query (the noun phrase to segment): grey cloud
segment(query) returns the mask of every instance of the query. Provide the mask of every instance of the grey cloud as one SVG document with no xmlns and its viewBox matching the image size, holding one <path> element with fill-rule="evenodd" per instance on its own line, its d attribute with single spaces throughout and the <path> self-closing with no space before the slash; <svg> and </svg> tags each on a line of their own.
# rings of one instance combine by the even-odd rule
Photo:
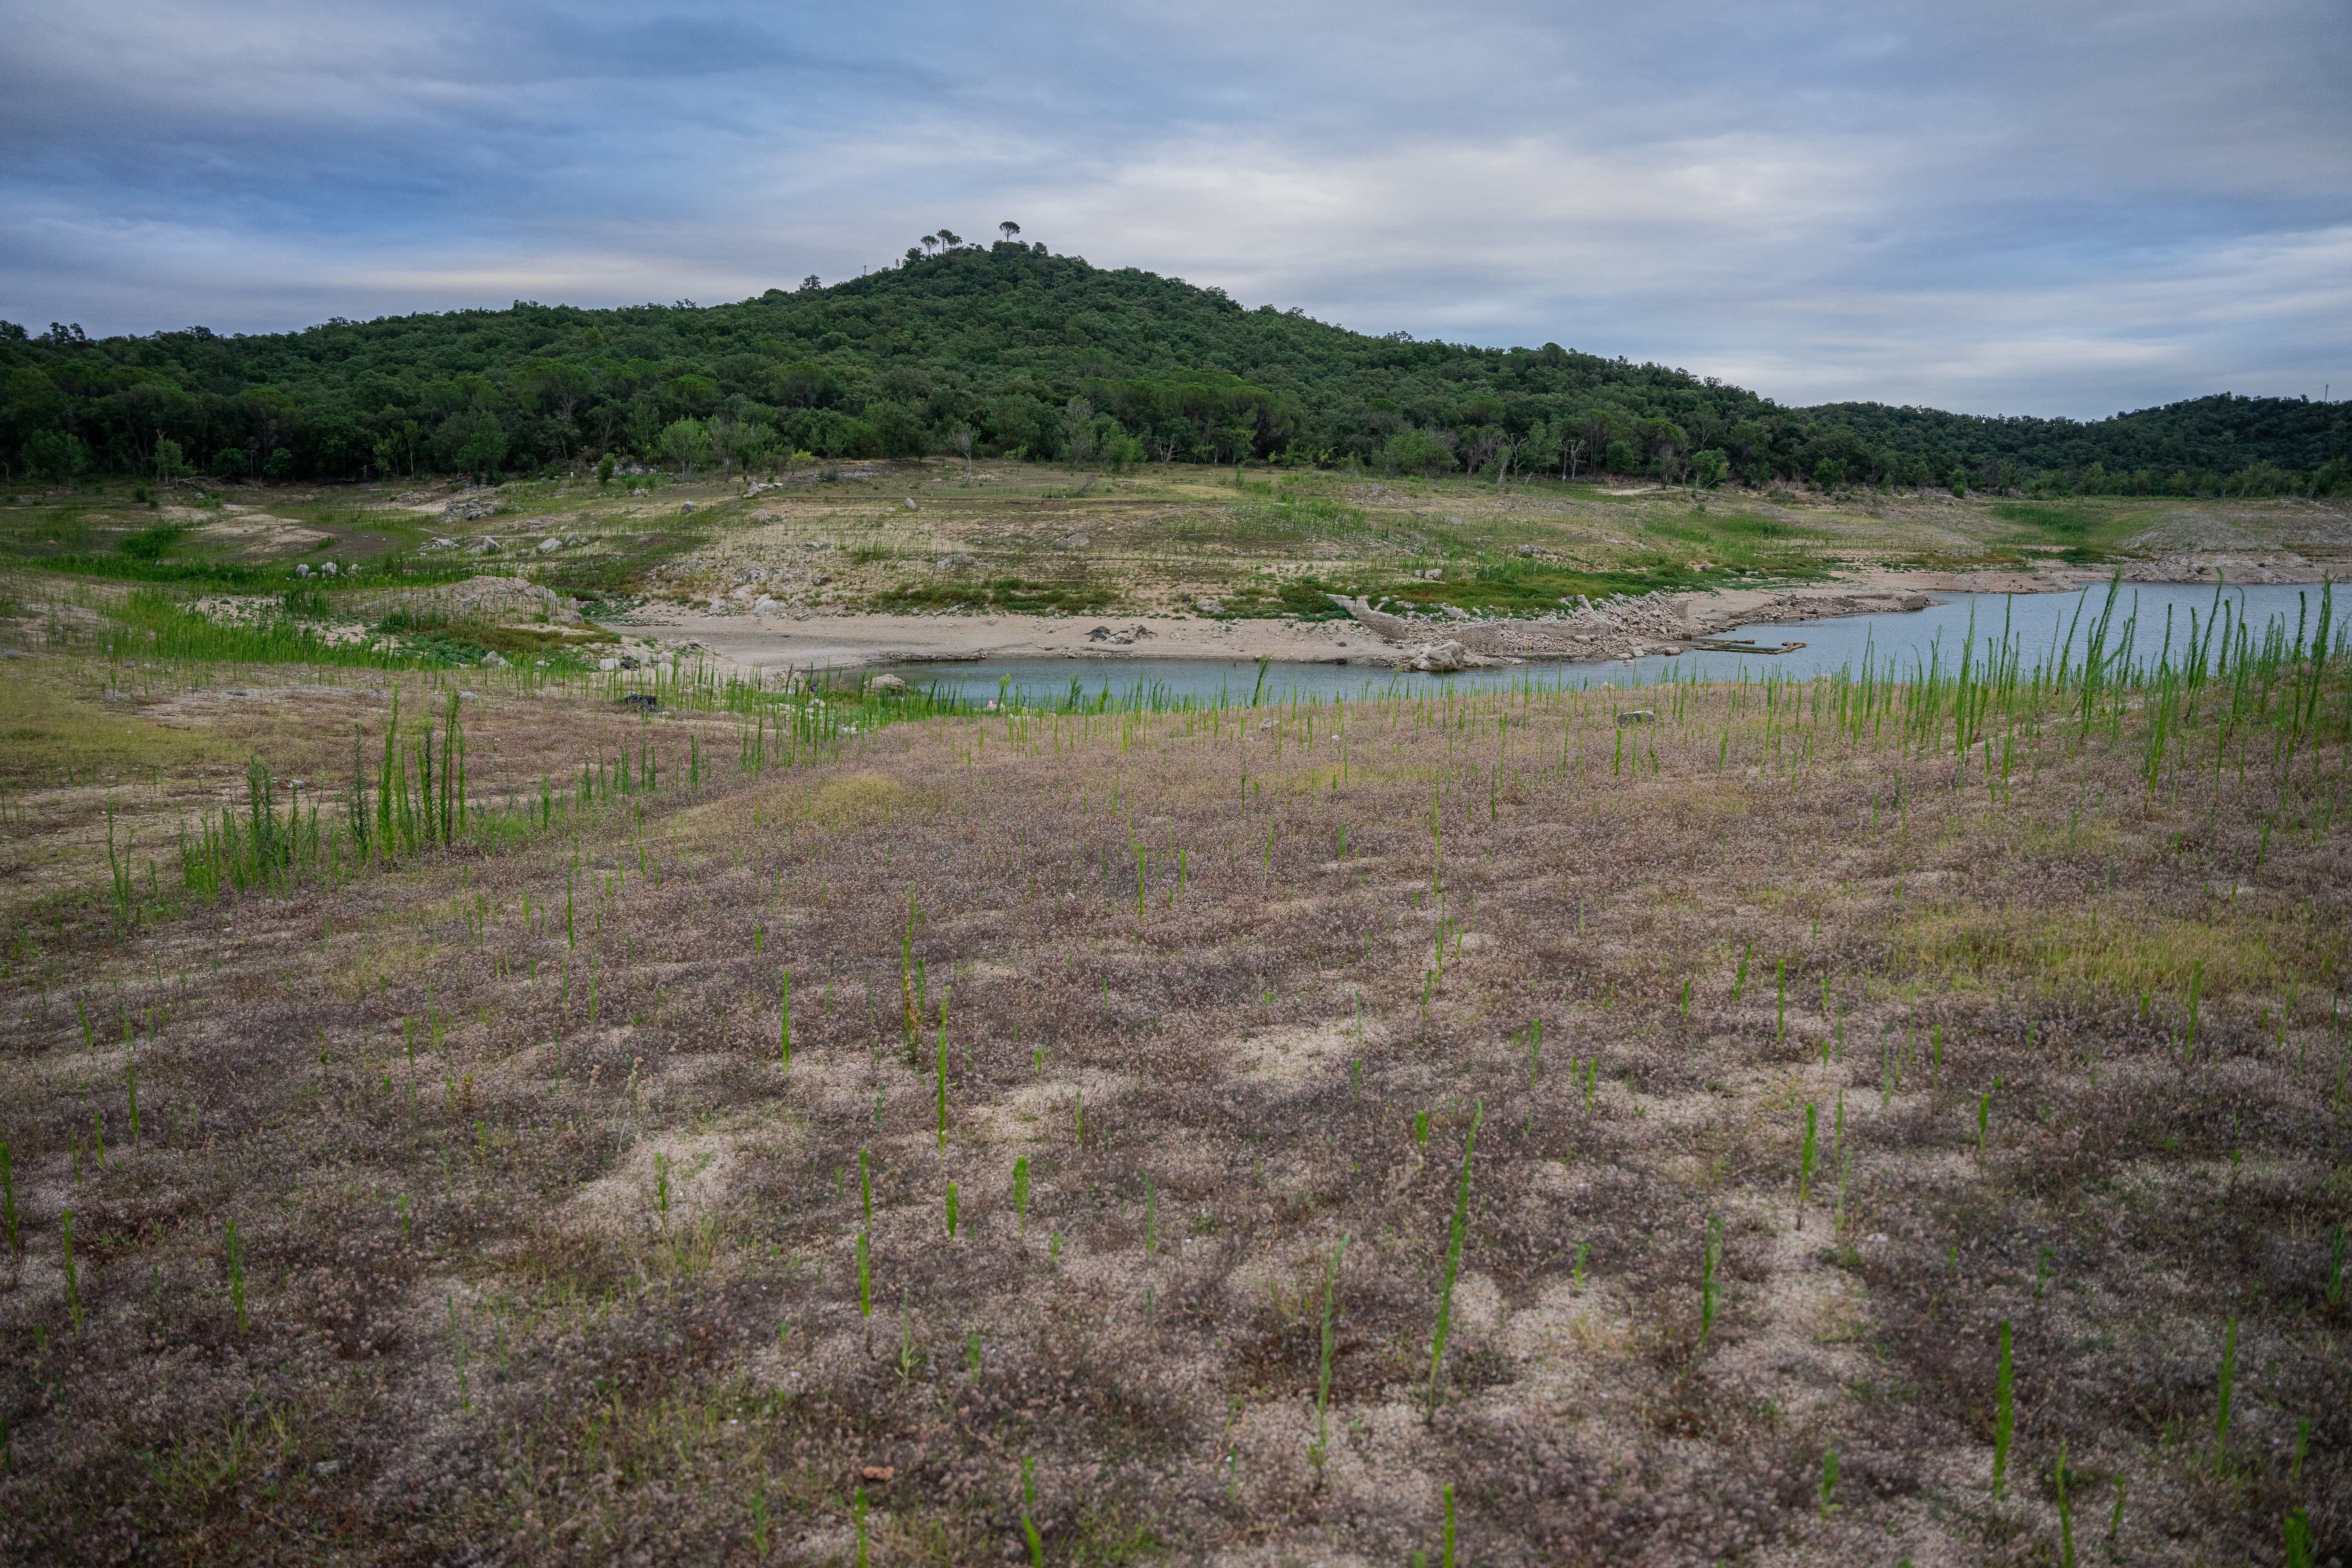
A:
<svg viewBox="0 0 2352 1568">
<path fill-rule="evenodd" d="M 1413 6 L 831 7 L 227 6 L 183 1 L 135 12 L 103 4 L 30 16 L 20 37 L 25 91 L 0 107 L 0 269 L 13 314 L 135 331 L 204 318 L 228 328 L 539 296 L 592 302 L 739 296 L 811 269 L 832 278 L 882 263 L 943 218 L 971 233 L 1010 215 L 1060 248 L 1215 283 L 1367 330 L 1578 346 L 1717 370 L 1791 400 L 1854 395 L 2043 412 L 2095 412 L 2209 390 L 2225 374 L 2245 390 L 2352 355 L 2344 301 L 2319 267 L 2352 220 L 2352 114 L 2336 86 L 2351 58 L 2339 11 L 2316 0 L 2263 0 L 2239 7 L 2070 4 L 1490 6 L 1471 14 Z"/>
</svg>

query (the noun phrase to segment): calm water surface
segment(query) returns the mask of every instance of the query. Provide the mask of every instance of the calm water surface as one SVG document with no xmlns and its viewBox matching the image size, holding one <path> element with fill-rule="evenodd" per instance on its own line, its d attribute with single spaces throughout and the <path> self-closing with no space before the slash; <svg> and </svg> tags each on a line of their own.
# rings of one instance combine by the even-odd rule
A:
<svg viewBox="0 0 2352 1568">
<path fill-rule="evenodd" d="M 1973 625 L 1976 647 L 2008 632 L 2021 645 L 2025 668 L 2053 661 L 2072 629 L 2070 658 L 2077 663 L 2107 600 L 2101 584 L 2082 595 L 1939 595 L 1927 610 L 1738 627 L 1717 635 L 1772 645 L 1801 640 L 1804 647 L 1778 657 L 1706 652 L 1591 663 L 1531 663 L 1442 675 L 1400 675 L 1377 667 L 1275 664 L 1265 673 L 1265 696 L 1355 700 L 1510 687 L 1532 680 L 1540 685 L 1640 687 L 1670 679 L 1805 678 L 1894 659 L 1900 673 L 1936 656 L 1949 668 Z M 1170 700 L 1248 700 L 1260 678 L 1254 661 L 1202 659 L 1029 658 L 953 664 L 914 663 L 882 668 L 914 683 L 977 700 L 1012 691 L 1029 703 L 1067 698 L 1075 680 L 1085 698 L 1149 689 Z M 2112 654 L 2129 626 L 2133 656 L 2152 661 L 2168 642 L 2177 666 L 2189 636 L 2192 610 L 2200 628 L 2216 609 L 2216 589 L 2191 585 L 2126 584 L 2117 595 L 2106 645 Z M 2258 640 L 2265 623 L 2281 619 L 2293 636 L 2301 613 L 2315 628 L 2321 597 L 2318 587 L 2259 585 L 2224 588 L 2219 596 L 2232 625 L 2250 618 Z M 2337 605 L 2336 640 L 2352 605 Z"/>
</svg>

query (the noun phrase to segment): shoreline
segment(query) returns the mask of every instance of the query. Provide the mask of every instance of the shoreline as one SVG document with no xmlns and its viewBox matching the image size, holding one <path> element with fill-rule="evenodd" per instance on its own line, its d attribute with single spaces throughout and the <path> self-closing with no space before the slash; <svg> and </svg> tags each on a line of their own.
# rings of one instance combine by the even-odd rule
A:
<svg viewBox="0 0 2352 1568">
<path fill-rule="evenodd" d="M 2030 570 L 1943 572 L 1867 567 L 1819 584 L 1661 594 L 1601 605 L 1549 620 L 1368 616 L 1360 607 L 1347 620 L 1222 619 L 1192 615 L 1053 616 L 988 613 L 950 615 L 714 613 L 687 606 L 647 607 L 614 624 L 671 649 L 704 653 L 749 670 L 847 670 L 880 665 L 978 662 L 993 659 L 1184 659 L 1396 667 L 1467 633 L 1478 646 L 1465 656 L 1474 663 L 1565 658 L 1602 661 L 1681 648 L 1732 627 L 1923 610 L 1937 594 L 2074 594 L 2112 575 L 2092 568 L 2054 566 Z M 2123 572 L 2126 584 L 2207 585 L 2221 577 L 2233 586 L 2321 582 L 2322 568 L 2300 558 L 2286 565 L 2273 556 L 2242 560 L 2210 556 L 2144 563 Z"/>
</svg>

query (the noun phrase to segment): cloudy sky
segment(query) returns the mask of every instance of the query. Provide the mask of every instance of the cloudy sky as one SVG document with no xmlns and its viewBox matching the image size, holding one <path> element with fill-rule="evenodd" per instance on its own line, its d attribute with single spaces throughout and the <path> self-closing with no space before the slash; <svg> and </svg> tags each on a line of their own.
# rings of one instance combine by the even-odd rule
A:
<svg viewBox="0 0 2352 1568">
<path fill-rule="evenodd" d="M 1711 373 L 1793 404 L 1859 397 L 1985 412 L 2097 416 L 2219 390 L 2292 395 L 2352 390 L 2352 22 L 2344 0 L 1896 0 L 1885 4 L 1267 5 L 1192 4 L 536 5 L 450 0 L 1 0 L 12 86 L 0 99 L 0 318 L 115 333 L 203 323 L 226 331 L 530 299 L 590 304 L 740 298 L 814 272 L 829 280 L 882 265 L 941 224 L 978 239 L 1009 217 L 1057 251 L 1182 277 L 1360 330 L 1494 344 L 1556 342 Z"/>
</svg>

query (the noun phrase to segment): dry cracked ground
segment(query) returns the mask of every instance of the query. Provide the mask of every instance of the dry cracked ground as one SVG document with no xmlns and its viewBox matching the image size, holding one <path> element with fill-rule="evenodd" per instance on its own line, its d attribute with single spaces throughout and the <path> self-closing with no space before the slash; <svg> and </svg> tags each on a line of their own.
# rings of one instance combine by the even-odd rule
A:
<svg viewBox="0 0 2352 1568">
<path fill-rule="evenodd" d="M 1831 681 L 1814 688 L 1490 693 L 1423 703 L 898 723 L 797 766 L 744 772 L 732 720 L 494 694 L 468 711 L 474 746 L 522 759 L 655 751 L 661 787 L 551 812 L 552 830 L 320 886 L 192 904 L 116 938 L 97 919 L 13 931 L 0 1030 L 15 1241 L 0 1291 L 0 1551 L 9 1562 L 814 1563 L 2280 1563 L 2298 1508 L 2324 1563 L 2346 1555 L 2352 1402 L 2340 1236 L 2347 1218 L 2345 742 L 2280 755 L 2265 732 L 2147 791 L 2137 731 L 2021 704 L 2001 754 L 1901 739 L 1900 706 L 1846 727 Z M 345 691 L 330 721 L 274 730 L 282 771 L 377 731 L 381 703 Z M 717 776 L 684 788 L 688 733 Z"/>
</svg>

